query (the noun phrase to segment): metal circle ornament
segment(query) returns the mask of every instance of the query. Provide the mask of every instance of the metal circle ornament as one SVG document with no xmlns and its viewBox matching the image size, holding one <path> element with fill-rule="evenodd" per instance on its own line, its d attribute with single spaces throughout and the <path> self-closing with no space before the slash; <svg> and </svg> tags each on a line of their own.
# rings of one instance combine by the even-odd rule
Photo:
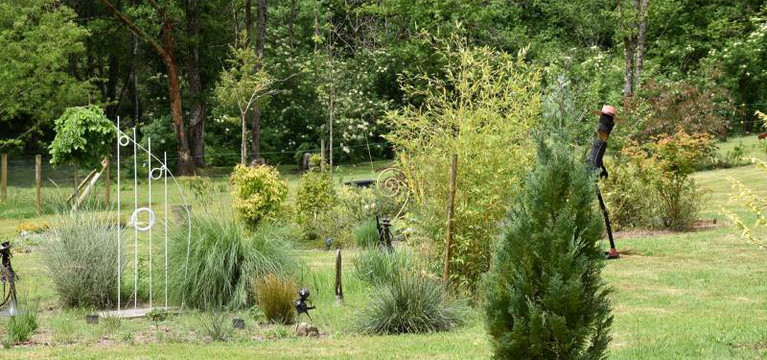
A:
<svg viewBox="0 0 767 360">
<path fill-rule="evenodd" d="M 127 135 L 123 134 L 119 136 L 119 140 L 118 141 L 121 146 L 127 146 L 130 142 L 131 139 L 127 136 Z"/>
<path fill-rule="evenodd" d="M 135 210 L 130 217 L 130 221 L 133 225 L 136 230 L 143 232 L 147 231 L 154 225 L 155 221 L 155 215 L 154 211 L 149 208 L 143 207 Z M 148 212 L 149 220 L 147 224 L 141 227 L 138 223 L 138 215 L 143 212 Z"/>
<path fill-rule="evenodd" d="M 164 165 L 156 168 L 153 168 L 150 172 L 150 176 L 152 180 L 160 180 L 158 179 L 162 178 L 163 172 L 165 170 L 165 166 Z"/>
</svg>

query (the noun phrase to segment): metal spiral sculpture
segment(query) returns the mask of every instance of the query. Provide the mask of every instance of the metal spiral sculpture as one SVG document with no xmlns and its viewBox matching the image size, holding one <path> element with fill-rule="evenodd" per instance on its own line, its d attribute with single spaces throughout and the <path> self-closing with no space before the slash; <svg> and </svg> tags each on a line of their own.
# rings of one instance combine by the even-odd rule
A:
<svg viewBox="0 0 767 360">
<path fill-rule="evenodd" d="M 392 198 L 404 198 L 399 210 L 392 220 L 399 218 L 403 212 L 410 198 L 410 189 L 407 184 L 405 173 L 400 168 L 387 168 L 380 172 L 376 181 L 376 189 L 381 195 Z"/>
</svg>

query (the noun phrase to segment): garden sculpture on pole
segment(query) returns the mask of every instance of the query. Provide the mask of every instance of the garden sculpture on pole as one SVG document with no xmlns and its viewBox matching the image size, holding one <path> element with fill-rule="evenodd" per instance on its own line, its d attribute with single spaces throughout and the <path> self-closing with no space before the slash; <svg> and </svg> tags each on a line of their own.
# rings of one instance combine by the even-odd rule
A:
<svg viewBox="0 0 767 360">
<path fill-rule="evenodd" d="M 594 140 L 592 148 L 587 159 L 590 170 L 595 172 L 599 171 L 599 176 L 595 185 L 600 208 L 605 221 L 606 230 L 610 244 L 610 249 L 606 254 L 608 259 L 614 259 L 620 257 L 616 249 L 613 237 L 609 215 L 599 188 L 598 179 L 608 177 L 608 173 L 603 163 L 603 158 L 607 145 L 607 141 L 612 130 L 615 124 L 616 116 L 616 111 L 614 107 L 609 105 L 604 105 L 601 110 L 593 112 L 595 115 L 599 115 L 598 132 L 598 138 Z"/>
</svg>

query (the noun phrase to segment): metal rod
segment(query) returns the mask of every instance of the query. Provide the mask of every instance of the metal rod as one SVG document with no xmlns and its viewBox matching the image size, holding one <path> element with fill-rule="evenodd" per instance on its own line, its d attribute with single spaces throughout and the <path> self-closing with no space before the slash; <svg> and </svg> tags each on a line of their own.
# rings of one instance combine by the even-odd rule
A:
<svg viewBox="0 0 767 360">
<path fill-rule="evenodd" d="M 163 154 L 163 163 L 164 185 L 164 230 L 165 264 L 165 294 L 164 305 L 166 309 L 168 306 L 168 210 L 167 187 L 167 154 L 165 151 Z"/>
<path fill-rule="evenodd" d="M 134 308 L 137 308 L 137 301 L 138 279 L 138 255 L 139 251 L 138 246 L 138 233 L 137 224 L 133 224 L 134 230 Z M 136 213 L 138 208 L 137 175 L 137 152 L 136 133 L 136 129 L 137 128 L 133 127 L 133 139 L 134 157 L 133 155 L 134 161 L 134 213 Z M 137 222 L 137 216 L 136 219 Z"/>
<path fill-rule="evenodd" d="M 152 230 L 153 224 L 150 222 L 148 231 L 149 239 L 149 284 L 149 308 L 153 307 L 153 270 L 152 254 L 153 250 L 152 243 Z M 148 138 L 147 141 L 148 145 L 147 149 L 148 157 L 147 165 L 148 171 L 148 207 L 151 212 L 152 204 L 152 167 L 151 138 Z"/>
<path fill-rule="evenodd" d="M 120 117 L 117 115 L 117 149 L 116 158 L 117 194 L 117 215 L 116 220 L 117 242 L 117 310 L 119 315 L 121 309 L 121 242 L 120 215 L 121 209 L 120 166 L 120 123 Z"/>
</svg>

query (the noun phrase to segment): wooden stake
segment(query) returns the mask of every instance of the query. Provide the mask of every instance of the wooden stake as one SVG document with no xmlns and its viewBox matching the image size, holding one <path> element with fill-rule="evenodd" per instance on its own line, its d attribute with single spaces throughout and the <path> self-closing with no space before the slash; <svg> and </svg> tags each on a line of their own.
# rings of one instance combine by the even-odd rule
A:
<svg viewBox="0 0 767 360">
<path fill-rule="evenodd" d="M 324 171 L 325 169 L 325 142 L 324 138 L 322 139 L 321 140 L 321 145 L 320 154 L 321 162 L 320 167 L 321 171 Z"/>
<path fill-rule="evenodd" d="M 335 291 L 336 301 L 340 303 L 343 301 L 342 278 L 342 263 L 341 250 L 339 247 L 336 251 L 336 268 L 335 287 Z"/>
<path fill-rule="evenodd" d="M 0 180 L 0 189 L 2 200 L 7 200 L 7 190 L 8 168 L 8 157 L 7 153 L 2 153 L 2 160 Z"/>
<path fill-rule="evenodd" d="M 42 177 L 41 154 L 40 156 L 39 154 L 35 156 L 35 200 L 36 211 L 39 215 L 42 211 L 41 191 Z"/>
<path fill-rule="evenodd" d="M 449 280 L 449 266 L 450 262 L 453 233 L 454 207 L 456 187 L 457 177 L 457 165 L 458 155 L 453 153 L 450 171 L 450 185 L 448 197 L 447 220 L 447 234 L 444 264 L 444 271 L 443 278 L 445 286 L 447 287 Z"/>
<path fill-rule="evenodd" d="M 104 177 L 105 185 L 105 200 L 104 204 L 105 208 L 108 208 L 110 204 L 111 181 L 110 164 L 109 158 L 105 158 L 104 160 L 105 166 L 105 179 Z"/>
</svg>

